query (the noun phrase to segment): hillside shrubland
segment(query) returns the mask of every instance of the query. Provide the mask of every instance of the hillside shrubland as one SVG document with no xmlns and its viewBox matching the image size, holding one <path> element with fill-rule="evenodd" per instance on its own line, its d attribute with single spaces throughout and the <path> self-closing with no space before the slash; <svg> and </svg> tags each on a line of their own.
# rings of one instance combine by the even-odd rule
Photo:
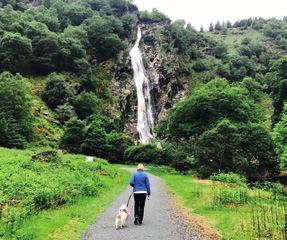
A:
<svg viewBox="0 0 287 240">
<path fill-rule="evenodd" d="M 106 161 L 99 159 L 92 163 L 84 163 L 84 156 L 78 155 L 69 155 L 57 153 L 57 151 L 47 151 L 35 153 L 28 150 L 9 150 L 2 148 L 0 150 L 1 156 L 0 193 L 1 191 L 0 206 L 1 217 L 0 220 L 0 236 L 10 237 L 17 236 L 17 230 L 21 225 L 25 219 L 42 211 L 71 204 L 81 197 L 90 196 L 97 197 L 100 191 L 109 187 L 105 182 L 109 179 L 114 179 L 118 170 L 107 163 Z M 20 235 L 17 239 L 22 239 Z"/>
<path fill-rule="evenodd" d="M 286 48 L 286 18 L 281 20 L 256 18 L 244 19 L 234 23 L 228 22 L 211 24 L 208 31 L 197 31 L 190 25 L 181 20 L 170 22 L 168 17 L 156 10 L 140 12 L 131 2 L 122 0 L 90 0 L 80 1 L 46 0 L 34 2 L 18 0 L 13 2 L 1 1 L 0 14 L 0 82 L 4 87 L 0 89 L 0 100 L 1 146 L 21 148 L 43 145 L 61 148 L 72 153 L 81 153 L 105 158 L 111 162 L 142 161 L 174 166 L 178 170 L 186 171 L 193 169 L 205 178 L 216 172 L 227 172 L 234 171 L 244 175 L 251 180 L 272 177 L 285 167 L 284 117 L 284 104 L 286 100 Z M 135 94 L 128 83 L 123 90 L 121 87 L 132 79 L 130 63 L 126 55 L 135 38 L 137 25 L 157 28 L 153 35 L 143 39 L 143 44 L 148 44 L 152 48 L 156 42 L 160 41 L 158 57 L 164 59 L 172 56 L 175 62 L 161 65 L 160 71 L 163 77 L 162 88 L 166 90 L 165 85 L 171 84 L 171 91 L 166 93 L 168 98 L 180 91 L 185 92 L 176 104 L 168 102 L 157 111 L 166 112 L 156 125 L 157 138 L 154 145 L 142 146 L 134 146 L 135 135 L 127 135 L 128 121 L 136 109 L 131 107 L 131 101 L 135 101 Z M 169 82 L 171 75 L 177 80 L 177 88 Z M 153 59 L 145 56 L 144 61 L 147 67 Z M 124 98 L 117 92 L 132 92 Z M 155 101 L 158 93 L 152 88 Z"/>
<path fill-rule="evenodd" d="M 81 200 L 88 198 L 87 208 L 107 192 L 115 195 L 124 187 L 124 183 L 115 184 L 115 180 L 119 180 L 119 168 L 111 166 L 108 162 L 118 164 L 143 162 L 148 164 L 165 165 L 166 172 L 156 170 L 188 205 L 200 214 L 218 222 L 217 228 L 223 231 L 227 237 L 237 236 L 238 232 L 250 236 L 282 236 L 283 206 L 287 199 L 282 185 L 272 182 L 284 175 L 287 167 L 287 18 L 277 19 L 250 18 L 236 21 L 210 24 L 208 31 L 194 29 L 192 25 L 182 20 L 172 21 L 156 9 L 141 12 L 130 0 L 13 0 L 0 0 L 0 148 L 0 170 L 0 239 L 37 239 L 41 234 L 45 237 L 62 224 L 38 232 L 39 225 L 52 225 L 46 218 L 45 212 L 59 211 L 75 206 L 64 216 L 67 221 L 79 214 L 77 210 L 84 212 Z M 128 53 L 136 39 L 137 25 L 142 28 L 142 40 L 140 44 L 146 69 L 151 82 L 151 92 L 155 115 L 154 142 L 146 145 L 138 144 L 136 121 L 136 91 L 133 83 L 131 61 Z M 192 173 L 198 177 L 213 179 L 212 186 L 202 184 L 188 174 Z M 91 214 L 87 219 L 83 218 L 82 228 L 87 226 L 96 215 Z M 85 163 L 83 155 L 95 156 L 95 163 Z M 74 226 L 79 238 L 82 230 Z M 32 219 L 43 219 L 34 225 Z M 99 205 L 98 213 L 106 205 Z"/>
</svg>

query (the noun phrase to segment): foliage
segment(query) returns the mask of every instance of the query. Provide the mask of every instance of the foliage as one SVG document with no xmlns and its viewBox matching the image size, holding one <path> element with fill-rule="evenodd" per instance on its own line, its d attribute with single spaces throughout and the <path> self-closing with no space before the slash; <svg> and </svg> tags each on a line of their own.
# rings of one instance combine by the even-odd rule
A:
<svg viewBox="0 0 287 240">
<path fill-rule="evenodd" d="M 124 154 L 124 157 L 125 161 L 131 162 L 154 163 L 160 163 L 161 161 L 161 153 L 160 149 L 158 149 L 156 145 L 151 144 L 148 144 L 144 145 L 138 145 L 132 146 L 127 149 Z"/>
<path fill-rule="evenodd" d="M 272 136 L 274 141 L 276 145 L 276 149 L 281 161 L 281 166 L 284 170 L 285 169 L 287 168 L 287 104 L 285 104 L 284 111 L 282 114 L 281 120 L 275 126 L 273 130 Z"/>
<path fill-rule="evenodd" d="M 54 109 L 60 105 L 63 105 L 73 97 L 73 92 L 67 81 L 65 76 L 59 74 L 53 73 L 48 76 L 48 79 L 44 90 L 42 94 L 42 98 L 50 108 Z"/>
<path fill-rule="evenodd" d="M 32 155 L 31 160 L 33 161 L 37 161 L 47 163 L 58 163 L 60 161 L 60 157 L 58 155 L 57 151 L 53 150 L 48 150 L 50 151 L 46 151 L 42 152 Z"/>
<path fill-rule="evenodd" d="M 151 12 L 147 11 L 148 10 L 142 11 L 140 12 L 139 19 L 143 22 L 158 22 L 166 20 L 168 20 L 168 17 L 166 16 L 162 13 L 157 10 L 158 9 L 153 8 Z"/>
<path fill-rule="evenodd" d="M 267 234 L 279 239 L 284 239 L 284 217 L 286 205 L 286 196 L 279 198 L 277 194 L 271 189 L 262 189 L 234 184 L 215 182 L 213 183 L 207 180 L 198 179 L 194 176 L 190 175 L 184 175 L 164 170 L 158 167 L 149 167 L 152 173 L 157 175 L 164 179 L 169 190 L 182 200 L 184 207 L 204 217 L 208 220 L 215 224 L 213 226 L 219 233 L 213 232 L 212 238 L 215 239 L 219 238 L 245 240 L 251 238 L 266 238 Z"/>
<path fill-rule="evenodd" d="M 280 114 L 282 113 L 284 105 L 284 102 L 287 101 L 287 57 L 285 57 L 280 59 L 273 64 L 267 77 L 271 78 L 270 79 L 271 98 L 272 97 L 274 101 L 273 105 L 274 107 L 273 121 L 273 124 L 277 123 L 280 119 Z"/>
<path fill-rule="evenodd" d="M 219 187 L 213 191 L 213 203 L 218 206 L 235 204 L 236 205 L 242 205 L 248 203 L 249 199 L 248 198 L 248 189 L 244 186 L 238 187 L 234 189 L 235 188 L 230 188 L 223 185 Z"/>
<path fill-rule="evenodd" d="M 67 103 L 66 103 L 62 105 L 59 105 L 55 110 L 55 111 L 57 114 L 57 118 L 60 122 L 61 123 L 63 124 L 73 117 L 75 116 L 75 112 L 73 106 L 72 106 Z"/>
<path fill-rule="evenodd" d="M 104 129 L 96 122 L 92 122 L 90 126 L 88 127 L 85 138 L 82 144 L 81 145 L 81 152 L 87 155 L 92 155 L 104 158 L 107 153 L 106 151 L 108 147 L 108 143 L 106 137 L 106 133 Z"/>
<path fill-rule="evenodd" d="M 124 157 L 125 150 L 129 148 L 129 147 L 133 145 L 133 142 L 131 138 L 122 133 L 119 133 L 113 130 L 106 136 L 108 145 L 106 155 L 105 153 L 105 158 L 109 160 L 109 162 L 116 163 L 120 163 L 123 161 Z"/>
<path fill-rule="evenodd" d="M 246 184 L 247 181 L 246 178 L 238 174 L 230 172 L 231 173 L 224 173 L 214 174 L 209 178 L 214 181 L 218 181 L 228 183 L 239 185 Z"/>
<path fill-rule="evenodd" d="M 88 92 L 92 92 L 96 93 L 97 97 L 101 98 L 102 99 L 110 99 L 111 97 L 111 93 L 110 85 L 112 77 L 112 73 L 110 68 L 103 66 L 99 66 L 88 72 L 87 73 L 82 75 L 81 80 L 81 85 L 82 89 Z"/>
<path fill-rule="evenodd" d="M 57 164 L 50 164 L 40 161 L 30 161 L 31 152 L 0 149 L 1 153 L 0 181 L 1 201 L 1 217 L 0 222 L 1 228 L 1 236 L 9 237 L 13 237 L 16 231 L 26 218 L 46 209 L 56 208 L 65 204 L 72 203 L 76 198 L 87 196 L 98 196 L 100 190 L 104 188 L 104 178 L 114 177 L 115 172 L 113 168 L 108 165 L 105 161 L 98 159 L 94 162 L 88 164 L 84 162 L 83 156 L 64 155 L 60 155 L 60 159 Z M 46 156 L 51 154 L 46 152 L 41 154 L 41 157 Z M 105 172 L 105 176 L 101 176 L 102 172 Z M 39 155 L 35 158 L 39 159 Z M 54 153 L 51 157 L 54 158 Z"/>
<path fill-rule="evenodd" d="M 191 25 L 185 23 L 185 21 L 181 20 L 175 20 L 169 27 L 167 36 L 168 36 L 170 42 L 173 42 L 174 47 L 178 52 L 181 55 L 187 56 L 192 59 L 196 59 L 200 53 L 196 50 L 203 47 L 207 47 L 209 44 L 213 45 L 210 40 L 206 37 L 197 33 L 195 29 L 191 27 Z"/>
<path fill-rule="evenodd" d="M 258 106 L 255 105 L 253 101 L 249 99 L 245 88 L 229 85 L 225 79 L 218 79 L 210 82 L 195 90 L 193 94 L 177 104 L 174 108 L 169 111 L 167 119 L 162 124 L 159 128 L 163 130 L 169 138 L 178 139 L 184 138 L 188 139 L 195 135 L 199 135 L 213 125 L 219 120 L 223 118 L 227 118 L 235 122 L 243 123 L 254 122 L 260 122 L 262 118 L 259 111 Z"/>
<path fill-rule="evenodd" d="M 15 73 L 15 72 L 19 71 L 20 72 L 27 72 L 27 60 L 31 58 L 30 57 L 32 54 L 32 47 L 30 39 L 27 38 L 19 33 L 15 33 L 5 32 L 3 36 L 0 40 L 0 69 L 5 70 L 7 70 Z"/>
<path fill-rule="evenodd" d="M 226 80 L 218 79 L 209 82 L 195 90 L 192 95 L 183 100 L 170 110 L 165 120 L 159 125 L 158 132 L 163 136 L 178 145 L 186 146 L 186 149 L 181 149 L 183 155 L 186 155 L 179 161 L 187 161 L 188 157 L 194 155 L 195 158 L 188 164 L 189 168 L 194 167 L 203 177 L 207 177 L 217 172 L 234 172 L 242 174 L 251 179 L 256 179 L 266 176 L 272 176 L 278 172 L 278 159 L 274 150 L 275 147 L 268 130 L 259 124 L 264 120 L 260 112 L 260 106 L 254 102 L 253 98 L 260 97 L 260 88 L 250 94 L 245 86 L 249 87 L 253 82 L 247 79 L 240 85 L 229 85 Z"/>
<path fill-rule="evenodd" d="M 15 76 L 7 72 L 0 73 L 0 146 L 23 148 L 26 142 L 31 139 L 32 135 L 32 128 L 33 118 L 31 114 L 31 103 L 30 92 L 23 78 L 19 75 Z"/>
<path fill-rule="evenodd" d="M 102 175 L 101 179 L 105 184 L 105 188 L 102 189 L 97 197 L 82 197 L 63 207 L 56 209 L 51 209 L 30 217 L 20 226 L 15 235 L 19 239 L 40 240 L 48 238 L 55 238 L 63 240 L 75 240 L 80 238 L 85 230 L 88 228 L 92 221 L 98 218 L 107 207 L 115 200 L 116 200 L 120 193 L 125 190 L 127 182 L 128 182 L 131 174 L 118 168 L 115 175 L 119 177 L 113 177 L 111 173 L 108 177 Z M 72 229 L 74 231 L 67 231 L 62 229 Z M 92 211 L 87 211 L 87 209 L 95 209 Z M 75 221 L 75 214 L 77 218 Z"/>
<path fill-rule="evenodd" d="M 225 119 L 221 121 L 213 128 L 204 132 L 196 142 L 195 149 L 195 155 L 197 159 L 197 169 L 205 178 L 215 172 L 228 172 L 230 171 L 242 174 L 246 176 L 250 179 L 256 179 L 267 174 L 269 175 L 276 174 L 278 170 L 278 160 L 274 150 L 274 145 L 268 131 L 258 124 L 253 124 L 239 125 L 233 124 L 228 120 Z"/>
<path fill-rule="evenodd" d="M 2 1 L 0 6 L 4 7 L 0 12 L 0 48 L 1 52 L 0 57 L 1 62 L 0 69 L 14 72 L 40 74 L 48 74 L 55 71 L 68 71 L 80 73 L 89 69 L 90 65 L 88 61 L 91 59 L 96 59 L 100 61 L 115 57 L 118 53 L 126 47 L 124 40 L 131 37 L 131 31 L 135 23 L 134 18 L 128 14 L 128 7 L 132 4 L 125 1 L 90 0 L 70 3 L 62 0 L 52 1 L 45 0 L 31 5 L 29 1 L 21 0 L 15 1 Z M 125 16 L 120 16 L 115 13 L 120 11 Z"/>
<path fill-rule="evenodd" d="M 83 143 L 85 136 L 85 122 L 82 121 L 75 118 L 73 118 L 68 121 L 66 125 L 66 129 L 63 136 L 62 137 L 60 145 L 61 147 L 71 153 L 80 153 L 81 151 L 81 144 Z"/>
<path fill-rule="evenodd" d="M 99 113 L 99 112 L 101 109 L 101 103 L 97 96 L 94 94 L 90 92 L 82 92 L 82 93 L 75 97 L 73 105 L 74 105 L 75 111 L 78 116 L 80 119 L 84 119 L 93 114 Z"/>
</svg>

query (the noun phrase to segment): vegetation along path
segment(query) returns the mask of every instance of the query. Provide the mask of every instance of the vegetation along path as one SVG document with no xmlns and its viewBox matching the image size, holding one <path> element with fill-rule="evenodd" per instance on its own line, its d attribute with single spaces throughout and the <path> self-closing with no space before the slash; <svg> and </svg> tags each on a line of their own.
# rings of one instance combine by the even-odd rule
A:
<svg viewBox="0 0 287 240">
<path fill-rule="evenodd" d="M 195 240 L 202 239 L 199 233 L 191 227 L 173 211 L 169 203 L 169 198 L 165 192 L 163 180 L 151 174 L 149 174 L 152 189 L 152 197 L 146 202 L 144 222 L 142 226 L 133 225 L 133 213 L 125 228 L 118 230 L 115 229 L 115 216 L 118 209 L 122 204 L 126 203 L 132 189 L 129 187 L 120 195 L 118 199 L 107 208 L 99 219 L 94 224 L 93 223 L 82 237 L 82 240 L 130 240 L 134 239 L 141 240 L 155 239 L 174 240 Z M 132 211 L 134 202 L 132 198 L 129 207 Z M 128 170 L 133 171 L 133 168 Z"/>
</svg>

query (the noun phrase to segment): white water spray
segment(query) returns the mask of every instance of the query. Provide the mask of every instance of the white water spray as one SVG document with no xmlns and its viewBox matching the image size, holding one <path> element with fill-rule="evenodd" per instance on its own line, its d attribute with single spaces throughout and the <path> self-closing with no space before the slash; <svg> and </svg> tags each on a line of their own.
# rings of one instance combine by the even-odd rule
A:
<svg viewBox="0 0 287 240">
<path fill-rule="evenodd" d="M 140 139 L 140 143 L 147 144 L 151 142 L 153 138 L 153 133 L 152 133 L 154 125 L 154 121 L 152 112 L 152 108 L 150 92 L 150 85 L 149 80 L 146 75 L 146 71 L 143 62 L 141 52 L 139 48 L 139 44 L 141 37 L 141 30 L 138 26 L 137 39 L 133 47 L 130 51 L 130 55 L 133 69 L 135 85 L 136 85 L 138 106 L 137 111 L 137 130 L 139 134 Z"/>
</svg>

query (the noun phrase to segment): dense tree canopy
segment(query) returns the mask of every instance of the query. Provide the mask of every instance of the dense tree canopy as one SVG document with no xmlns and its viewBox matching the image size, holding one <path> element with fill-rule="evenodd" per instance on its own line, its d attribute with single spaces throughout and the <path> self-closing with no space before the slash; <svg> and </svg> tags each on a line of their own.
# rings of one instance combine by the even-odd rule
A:
<svg viewBox="0 0 287 240">
<path fill-rule="evenodd" d="M 14 72 L 27 73 L 46 74 L 55 71 L 60 71 L 65 70 L 75 72 L 81 72 L 89 67 L 88 61 L 93 60 L 101 61 L 113 58 L 122 50 L 126 47 L 124 39 L 131 37 L 131 31 L 135 24 L 135 20 L 133 16 L 129 15 L 128 8 L 128 3 L 125 1 L 96 1 L 68 2 L 61 0 L 52 0 L 50 1 L 44 1 L 39 6 L 28 5 L 29 1 L 1 1 L 4 8 L 0 8 L 0 43 L 1 59 L 0 69 Z M 113 15 L 113 11 L 117 12 L 119 10 L 125 14 L 123 16 Z"/>
<path fill-rule="evenodd" d="M 240 173 L 245 175 L 249 178 L 259 178 L 267 173 L 272 175 L 278 171 L 278 159 L 275 152 L 275 147 L 270 134 L 266 128 L 262 126 L 264 118 L 260 110 L 262 108 L 254 101 L 260 99 L 260 88 L 256 89 L 257 93 L 252 94 L 248 91 L 248 87 L 253 83 L 251 79 L 246 79 L 244 83 L 239 85 L 232 85 L 223 79 L 215 79 L 195 90 L 192 94 L 169 111 L 167 117 L 158 127 L 158 133 L 176 144 L 185 145 L 187 150 L 186 154 L 195 156 L 194 165 L 202 176 L 206 177 L 216 172 L 227 172 L 231 171 Z"/>
<path fill-rule="evenodd" d="M 4 72 L 0 74 L 0 145 L 8 147 L 17 147 L 22 148 L 27 141 L 31 139 L 32 133 L 32 125 L 33 119 L 31 113 L 31 100 L 29 95 L 30 93 L 28 88 L 23 78 L 19 75 L 14 76 L 8 72 Z"/>
<path fill-rule="evenodd" d="M 229 85 L 227 81 L 223 79 L 218 79 L 208 83 L 196 90 L 195 90 L 193 94 L 178 104 L 170 111 L 166 120 L 163 124 L 165 131 L 167 131 L 167 136 L 178 139 L 184 138 L 188 139 L 193 136 L 200 134 L 213 125 L 222 118 L 228 118 L 235 122 L 240 122 L 244 123 L 253 122 L 259 122 L 262 118 L 258 108 L 252 100 L 248 98 L 246 89 L 236 86 Z"/>
</svg>

